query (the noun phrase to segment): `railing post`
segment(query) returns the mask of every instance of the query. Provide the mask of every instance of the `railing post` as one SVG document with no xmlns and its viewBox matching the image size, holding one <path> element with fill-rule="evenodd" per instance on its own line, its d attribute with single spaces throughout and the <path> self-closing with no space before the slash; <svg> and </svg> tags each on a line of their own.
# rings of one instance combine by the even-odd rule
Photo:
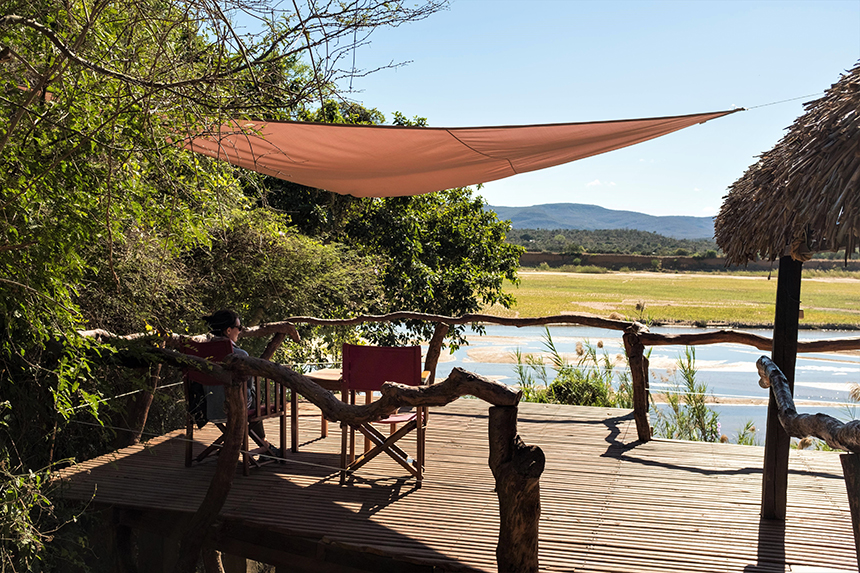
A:
<svg viewBox="0 0 860 573">
<path fill-rule="evenodd" d="M 638 439 L 643 442 L 651 441 L 651 430 L 648 415 L 649 401 L 647 384 L 649 363 L 644 354 L 644 346 L 640 341 L 638 334 L 638 329 L 635 325 L 624 332 L 623 339 L 631 373 L 631 380 L 633 392 L 633 401 L 634 417 L 637 429 Z"/>
<path fill-rule="evenodd" d="M 797 348 L 802 262 L 796 261 L 789 256 L 782 256 L 779 263 L 772 354 L 772 360 L 786 377 L 790 392 L 793 394 Z M 790 445 L 790 437 L 781 424 L 778 417 L 778 408 L 773 392 L 771 390 L 768 407 L 763 467 L 762 518 L 784 520 L 786 515 L 788 464 Z"/>
<path fill-rule="evenodd" d="M 194 515 L 188 528 L 181 540 L 179 558 L 173 569 L 173 573 L 192 573 L 195 569 L 209 529 L 221 510 L 231 489 L 244 432 L 247 425 L 247 394 L 244 390 L 247 374 L 234 370 L 231 374 L 231 382 L 225 389 L 225 402 L 227 417 L 227 428 L 225 432 L 225 439 L 217 461 L 215 473 L 202 503 Z"/>
<path fill-rule="evenodd" d="M 540 509 L 540 496 L 539 479 L 545 467 L 545 456 L 539 447 L 525 445 L 517 434 L 517 406 L 494 406 L 489 408 L 489 465 L 495 478 L 495 490 L 499 499 L 500 523 L 499 538 L 496 552 L 498 573 L 537 573 L 539 569 L 538 554 L 538 538 Z"/>
<path fill-rule="evenodd" d="M 853 453 L 840 454 L 847 493 L 852 522 L 855 544 L 855 551 L 857 555 L 858 563 L 858 570 L 860 570 L 860 455 Z"/>
</svg>

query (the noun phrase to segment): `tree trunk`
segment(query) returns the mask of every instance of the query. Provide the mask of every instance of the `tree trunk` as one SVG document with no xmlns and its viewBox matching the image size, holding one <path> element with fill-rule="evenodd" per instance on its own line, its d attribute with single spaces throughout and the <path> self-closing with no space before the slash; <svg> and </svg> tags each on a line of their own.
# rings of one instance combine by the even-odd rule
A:
<svg viewBox="0 0 860 573">
<path fill-rule="evenodd" d="M 495 478 L 496 490 L 499 500 L 500 522 L 499 540 L 496 550 L 498 572 L 503 573 L 535 573 L 539 570 L 538 551 L 538 542 L 540 507 L 540 496 L 539 479 L 545 467 L 545 455 L 539 447 L 525 445 L 517 434 L 517 406 L 494 406 L 489 409 L 489 465 Z"/>
<path fill-rule="evenodd" d="M 841 454 L 840 457 L 842 464 L 852 522 L 855 544 L 855 550 L 858 561 L 858 570 L 860 570 L 860 455 L 854 453 L 849 454 Z"/>
<path fill-rule="evenodd" d="M 205 497 L 199 508 L 192 519 L 187 533 L 183 536 L 180 547 L 179 558 L 173 570 L 174 573 L 194 573 L 199 558 L 209 529 L 221 510 L 232 485 L 247 420 L 246 398 L 242 391 L 246 374 L 240 370 L 233 373 L 230 385 L 225 388 L 225 397 L 227 416 L 227 423 L 223 447 L 218 457 L 216 470 Z"/>
<path fill-rule="evenodd" d="M 429 343 L 425 361 L 424 370 L 431 372 L 428 384 L 434 384 L 436 369 L 441 352 L 444 339 L 450 329 L 449 325 L 438 321 L 435 325 L 434 333 Z"/>
<path fill-rule="evenodd" d="M 148 387 L 131 398 L 126 419 L 126 424 L 130 431 L 119 432 L 114 440 L 113 447 L 117 450 L 140 442 L 154 396 L 160 381 L 161 364 L 151 365 L 147 370 L 149 374 L 149 382 Z"/>
</svg>

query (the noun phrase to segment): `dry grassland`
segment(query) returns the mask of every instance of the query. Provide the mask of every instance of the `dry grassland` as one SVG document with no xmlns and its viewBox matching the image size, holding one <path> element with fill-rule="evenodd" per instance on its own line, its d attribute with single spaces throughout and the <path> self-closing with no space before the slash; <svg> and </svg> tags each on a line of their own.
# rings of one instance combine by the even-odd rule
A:
<svg viewBox="0 0 860 573">
<path fill-rule="evenodd" d="M 615 317 L 660 323 L 683 323 L 720 325 L 766 326 L 772 324 L 777 282 L 775 272 L 772 278 L 757 276 L 737 276 L 722 274 L 623 273 L 588 274 L 522 271 L 520 286 L 506 285 L 506 291 L 516 296 L 517 304 L 511 309 L 491 308 L 488 312 L 501 315 L 536 316 L 570 313 L 587 313 L 607 317 L 615 313 Z M 800 324 L 809 327 L 837 326 L 841 328 L 860 327 L 860 280 L 853 278 L 833 278 L 817 277 L 803 279 L 801 308 L 804 315 Z"/>
</svg>

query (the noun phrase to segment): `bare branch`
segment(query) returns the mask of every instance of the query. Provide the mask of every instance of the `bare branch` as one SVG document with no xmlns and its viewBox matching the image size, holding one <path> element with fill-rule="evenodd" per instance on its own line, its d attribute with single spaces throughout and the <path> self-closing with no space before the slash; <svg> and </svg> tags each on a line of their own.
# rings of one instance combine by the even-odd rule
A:
<svg viewBox="0 0 860 573">
<path fill-rule="evenodd" d="M 778 416 L 781 424 L 789 435 L 800 439 L 810 436 L 823 440 L 831 447 L 860 454 L 860 420 L 854 420 L 844 424 L 838 420 L 825 414 L 798 414 L 796 410 L 787 379 L 773 361 L 763 355 L 756 363 L 760 377 L 760 385 L 764 388 L 770 388 L 778 406 Z"/>
</svg>

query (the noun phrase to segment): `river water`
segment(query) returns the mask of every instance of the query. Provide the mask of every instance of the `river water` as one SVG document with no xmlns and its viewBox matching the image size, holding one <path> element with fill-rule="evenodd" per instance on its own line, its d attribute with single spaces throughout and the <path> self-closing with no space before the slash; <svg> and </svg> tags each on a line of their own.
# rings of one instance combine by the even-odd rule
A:
<svg viewBox="0 0 860 573">
<path fill-rule="evenodd" d="M 759 356 L 769 354 L 748 346 L 735 344 L 717 344 L 695 346 L 697 379 L 707 384 L 711 395 L 726 403 L 710 405 L 720 415 L 721 431 L 734 441 L 737 433 L 747 421 L 752 421 L 757 429 L 757 441 L 763 444 L 767 406 L 768 390 L 759 387 L 755 363 Z M 467 333 L 468 344 L 451 355 L 444 351 L 437 369 L 437 379 L 443 379 L 455 365 L 510 385 L 519 384 L 514 367 L 516 350 L 526 354 L 546 353 L 544 327 L 510 327 L 487 324 L 485 334 Z M 842 420 L 855 419 L 855 409 L 848 396 L 851 383 L 860 383 L 860 353 L 805 353 L 798 355 L 795 378 L 795 399 L 798 411 L 804 413 L 825 413 Z M 557 350 L 573 363 L 577 360 L 576 343 L 602 345 L 598 355 L 605 353 L 621 368 L 626 367 L 623 360 L 624 351 L 620 332 L 582 326 L 552 326 L 549 331 Z M 673 379 L 681 384 L 680 376 L 673 372 L 679 356 L 685 350 L 682 346 L 654 346 L 650 356 L 651 392 L 656 393 L 672 388 Z M 800 331 L 799 338 L 809 340 L 855 336 L 857 332 L 833 331 Z M 704 332 L 694 328 L 652 327 L 651 332 L 676 334 Z M 771 330 L 745 330 L 771 338 Z M 550 381 L 553 375 L 552 369 L 547 367 Z"/>
</svg>

